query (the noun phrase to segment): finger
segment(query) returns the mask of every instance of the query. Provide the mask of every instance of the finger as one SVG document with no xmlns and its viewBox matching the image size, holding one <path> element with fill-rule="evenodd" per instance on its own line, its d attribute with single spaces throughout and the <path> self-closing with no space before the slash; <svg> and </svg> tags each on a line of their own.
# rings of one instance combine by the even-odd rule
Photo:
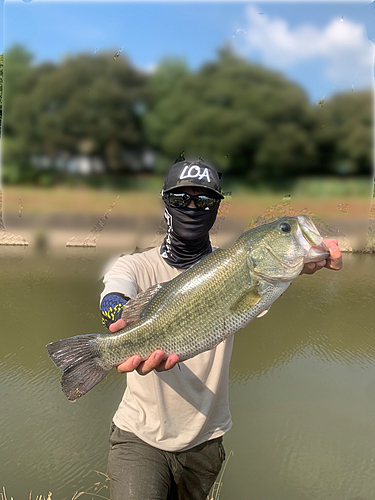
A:
<svg viewBox="0 0 375 500">
<path fill-rule="evenodd" d="M 138 366 L 137 370 L 140 375 L 145 375 L 149 373 L 154 369 L 161 363 L 163 359 L 165 354 L 162 350 L 157 350 L 152 353 L 152 354 L 148 359 L 143 362 Z"/>
<path fill-rule="evenodd" d="M 126 373 L 130 372 L 134 370 L 138 367 L 142 360 L 140 356 L 138 355 L 134 355 L 121 364 L 117 365 L 117 371 L 120 373 Z"/>
<path fill-rule="evenodd" d="M 333 244 L 337 246 L 338 246 L 338 240 L 336 239 L 324 239 L 323 241 L 326 245 L 328 247 Z"/>
<path fill-rule="evenodd" d="M 316 265 L 314 273 L 315 272 L 321 270 L 322 268 L 326 266 L 327 262 L 327 260 L 321 260 L 323 261 L 319 261 L 315 263 Z"/>
<path fill-rule="evenodd" d="M 109 326 L 109 330 L 113 333 L 114 333 L 126 327 L 127 323 L 122 319 L 120 319 L 113 323 Z"/>
<path fill-rule="evenodd" d="M 154 369 L 159 372 L 170 370 L 179 362 L 179 359 L 177 355 L 170 355 L 166 360 L 162 360 L 162 362 Z"/>
<path fill-rule="evenodd" d="M 316 263 L 314 262 L 309 262 L 311 263 L 306 263 L 303 268 L 302 273 L 303 274 L 312 274 L 315 272 L 316 268 Z"/>
<path fill-rule="evenodd" d="M 336 240 L 327 240 L 330 241 L 327 245 L 330 253 L 330 257 L 327 260 L 326 267 L 333 270 L 340 270 L 342 267 L 342 256 L 341 252 L 338 247 Z"/>
</svg>

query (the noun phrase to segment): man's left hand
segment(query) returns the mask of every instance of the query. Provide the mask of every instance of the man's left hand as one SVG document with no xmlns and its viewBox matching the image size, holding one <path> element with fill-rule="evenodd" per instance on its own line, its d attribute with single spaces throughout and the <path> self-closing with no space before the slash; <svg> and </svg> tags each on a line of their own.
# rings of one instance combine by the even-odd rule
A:
<svg viewBox="0 0 375 500">
<path fill-rule="evenodd" d="M 154 370 L 159 372 L 171 370 L 179 361 L 178 356 L 173 354 L 165 358 L 165 353 L 161 350 L 155 350 L 148 359 L 142 361 L 142 358 L 138 355 L 133 355 L 125 361 L 116 366 L 118 373 L 128 373 L 137 370 L 140 375 L 145 375 Z M 124 319 L 120 319 L 109 326 L 109 330 L 114 333 L 126 327 L 128 323 Z"/>
<path fill-rule="evenodd" d="M 335 239 L 325 239 L 324 242 L 329 249 L 330 255 L 327 259 L 321 261 L 308 263 L 304 265 L 301 274 L 313 274 L 317 271 L 325 267 L 329 269 L 339 271 L 342 267 L 342 255 L 338 247 L 338 241 Z"/>
</svg>

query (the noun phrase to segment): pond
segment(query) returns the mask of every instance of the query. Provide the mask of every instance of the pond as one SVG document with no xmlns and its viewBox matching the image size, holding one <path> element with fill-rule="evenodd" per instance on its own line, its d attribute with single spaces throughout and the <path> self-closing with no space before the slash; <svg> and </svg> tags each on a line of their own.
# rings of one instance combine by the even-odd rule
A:
<svg viewBox="0 0 375 500">
<path fill-rule="evenodd" d="M 343 270 L 339 273 L 323 270 L 315 275 L 299 277 L 284 295 L 276 301 L 269 313 L 236 334 L 230 373 L 230 402 L 234 426 L 223 440 L 228 454 L 233 450 L 225 471 L 220 499 L 293 500 L 317 499 L 364 500 L 375 498 L 375 333 L 375 256 L 345 253 Z M 5 487 L 9 497 L 19 500 L 51 491 L 55 500 L 71 499 L 75 491 L 87 490 L 103 478 L 94 471 L 106 471 L 109 425 L 125 388 L 126 378 L 114 372 L 83 398 L 72 404 L 67 401 L 60 390 L 60 373 L 51 362 L 44 347 L 48 342 L 77 334 L 103 331 L 98 311 L 98 299 L 101 288 L 100 278 L 107 255 L 98 255 L 93 248 L 68 251 L 63 257 L 33 256 L 30 248 L 1 249 L 0 256 L 0 305 L 2 354 L 0 363 L 1 433 L 0 485 Z M 106 489 L 99 493 L 108 498 Z"/>
</svg>

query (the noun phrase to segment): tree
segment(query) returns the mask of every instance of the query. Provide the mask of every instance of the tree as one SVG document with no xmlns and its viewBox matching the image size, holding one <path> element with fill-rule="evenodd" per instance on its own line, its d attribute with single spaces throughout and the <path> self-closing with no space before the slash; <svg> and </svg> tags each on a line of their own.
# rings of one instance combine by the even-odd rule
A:
<svg viewBox="0 0 375 500">
<path fill-rule="evenodd" d="M 369 91 L 363 91 L 338 94 L 334 96 L 321 107 L 316 107 L 317 127 L 313 139 L 317 146 L 320 170 L 324 173 L 347 175 L 372 175 L 373 123 L 373 94 Z"/>
<path fill-rule="evenodd" d="M 310 168 L 314 161 L 315 149 L 310 137 L 314 125 L 314 116 L 306 96 L 302 90 L 279 74 L 250 63 L 234 55 L 228 48 L 223 48 L 216 62 L 206 64 L 195 73 L 181 70 L 181 61 L 178 68 L 171 63 L 159 66 L 151 81 L 152 91 L 155 97 L 145 118 L 146 131 L 151 142 L 164 156 L 174 157 L 179 150 L 209 159 L 221 170 L 243 177 L 250 181 L 270 178 L 276 180 L 286 175 L 299 174 Z M 160 92 L 160 82 L 170 82 L 169 87 Z"/>
<path fill-rule="evenodd" d="M 30 89 L 32 84 L 29 80 L 31 72 L 32 55 L 21 46 L 19 45 L 15 45 L 7 51 L 4 56 L 3 91 L 4 98 L 3 107 L 5 122 L 5 133 L 11 126 L 12 105 L 16 96 L 27 94 Z"/>
<path fill-rule="evenodd" d="M 4 55 L 2 52 L 0 55 L 0 125 L 1 127 L 2 117 L 2 111 L 3 93 L 3 67 Z"/>
<path fill-rule="evenodd" d="M 370 92 L 343 94 L 335 96 L 321 106 L 311 105 L 302 89 L 277 72 L 271 71 L 237 56 L 227 46 L 220 50 L 217 59 L 192 72 L 182 59 L 170 58 L 163 60 L 151 76 L 136 69 L 124 55 L 113 57 L 113 53 L 69 57 L 57 64 L 47 63 L 35 65 L 31 54 L 19 46 L 13 46 L 4 56 L 4 164 L 23 170 L 33 155 L 48 156 L 52 161 L 81 154 L 101 156 L 110 172 L 126 172 L 150 145 L 156 150 L 163 169 L 184 149 L 187 158 L 202 157 L 216 165 L 218 169 L 249 183 L 263 182 L 280 184 L 283 179 L 309 174 L 372 174 L 372 96 Z M 0 82 L 0 114 L 2 109 L 2 87 Z M 0 56 L 0 77 L 3 60 Z"/>
<path fill-rule="evenodd" d="M 165 58 L 158 66 L 156 72 L 150 77 L 150 94 L 149 107 L 152 111 L 145 114 L 144 119 L 144 124 L 147 131 L 148 139 L 154 146 L 157 150 L 162 151 L 163 149 L 161 145 L 164 138 L 175 124 L 178 119 L 180 113 L 179 108 L 181 104 L 176 108 L 174 105 L 174 101 L 171 97 L 171 91 L 180 94 L 182 90 L 178 90 L 190 73 L 188 68 L 184 60 L 176 58 Z"/>
<path fill-rule="evenodd" d="M 124 150 L 126 148 L 136 151 L 142 150 L 144 143 L 139 106 L 147 97 L 147 79 L 142 73 L 135 69 L 125 57 L 113 58 L 113 54 L 106 53 L 99 56 L 83 55 L 68 58 L 59 64 L 45 64 L 31 69 L 28 73 L 29 89 L 27 93 L 19 93 L 13 97 L 9 120 L 11 131 L 22 138 L 23 148 L 27 155 L 43 154 L 55 159 L 58 155 L 94 154 L 103 157 L 109 170 L 116 171 L 126 170 L 127 166 Z"/>
</svg>

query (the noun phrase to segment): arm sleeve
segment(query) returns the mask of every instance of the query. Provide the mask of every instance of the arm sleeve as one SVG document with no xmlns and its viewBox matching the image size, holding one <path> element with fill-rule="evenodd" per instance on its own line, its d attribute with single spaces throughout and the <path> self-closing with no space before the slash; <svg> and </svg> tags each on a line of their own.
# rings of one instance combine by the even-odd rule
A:
<svg viewBox="0 0 375 500">
<path fill-rule="evenodd" d="M 103 325 L 109 329 L 110 325 L 120 319 L 123 307 L 130 299 L 123 294 L 117 292 L 113 293 L 110 293 L 105 296 L 101 302 L 100 309 L 102 317 L 102 321 Z"/>
</svg>

